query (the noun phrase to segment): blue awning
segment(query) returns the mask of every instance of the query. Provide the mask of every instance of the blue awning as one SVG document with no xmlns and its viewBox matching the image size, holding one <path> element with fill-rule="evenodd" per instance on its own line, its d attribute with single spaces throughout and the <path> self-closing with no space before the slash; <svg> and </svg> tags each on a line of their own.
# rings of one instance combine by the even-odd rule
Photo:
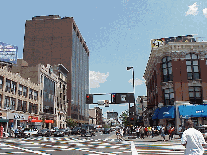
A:
<svg viewBox="0 0 207 155">
<path fill-rule="evenodd" d="M 154 112 L 153 116 L 152 117 L 153 121 L 155 119 L 158 119 L 158 115 L 160 110 L 160 108 L 157 108 Z"/>
<path fill-rule="evenodd" d="M 203 105 L 182 105 L 178 107 L 179 111 L 180 117 L 207 117 L 207 105 L 205 104 Z"/>
<path fill-rule="evenodd" d="M 159 112 L 158 117 L 158 119 L 171 118 L 175 118 L 175 107 L 173 106 L 165 106 L 167 107 L 162 107 Z"/>
</svg>

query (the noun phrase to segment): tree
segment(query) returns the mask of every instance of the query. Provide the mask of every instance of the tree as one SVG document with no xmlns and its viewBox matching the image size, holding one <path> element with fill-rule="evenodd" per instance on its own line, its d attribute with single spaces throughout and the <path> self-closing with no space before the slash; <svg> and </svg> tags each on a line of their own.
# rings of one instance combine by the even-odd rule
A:
<svg viewBox="0 0 207 155">
<path fill-rule="evenodd" d="M 130 124 L 127 118 L 129 117 L 129 110 L 124 110 L 126 111 L 123 111 L 119 118 L 121 118 L 119 119 L 123 122 L 122 123 L 125 127 Z"/>
<path fill-rule="evenodd" d="M 73 119 L 70 118 L 66 120 L 67 126 L 71 127 L 75 127 L 77 125 L 77 121 L 76 123 Z"/>
</svg>

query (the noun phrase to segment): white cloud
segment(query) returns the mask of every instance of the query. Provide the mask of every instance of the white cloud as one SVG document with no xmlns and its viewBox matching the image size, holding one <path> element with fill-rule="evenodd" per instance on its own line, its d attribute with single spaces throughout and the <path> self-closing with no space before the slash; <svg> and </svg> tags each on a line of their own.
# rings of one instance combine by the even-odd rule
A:
<svg viewBox="0 0 207 155">
<path fill-rule="evenodd" d="M 108 74 L 93 71 L 89 71 L 89 76 L 90 88 L 97 88 L 101 86 L 98 84 L 103 83 L 107 81 L 106 79 L 109 75 L 109 72 L 106 73 Z"/>
<path fill-rule="evenodd" d="M 135 86 L 136 86 L 140 85 L 145 84 L 145 80 L 142 80 L 137 78 L 134 80 Z M 132 84 L 133 86 L 133 78 L 128 81 L 128 82 Z"/>
<path fill-rule="evenodd" d="M 207 8 L 206 8 L 204 9 L 203 10 L 203 14 L 207 19 Z"/>
<path fill-rule="evenodd" d="M 189 15 L 194 15 L 194 16 L 198 14 L 198 9 L 197 5 L 198 7 L 197 2 L 196 2 L 192 5 L 188 6 L 189 8 L 187 12 L 186 11 L 186 16 Z"/>
</svg>

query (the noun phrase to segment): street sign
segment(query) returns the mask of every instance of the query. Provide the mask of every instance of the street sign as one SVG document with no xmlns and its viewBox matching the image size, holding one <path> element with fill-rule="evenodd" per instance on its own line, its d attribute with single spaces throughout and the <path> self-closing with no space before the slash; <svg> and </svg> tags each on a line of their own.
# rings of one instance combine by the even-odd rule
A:
<svg viewBox="0 0 207 155">
<path fill-rule="evenodd" d="M 97 101 L 98 103 L 98 105 L 104 105 L 105 101 L 106 100 L 101 100 Z"/>
<path fill-rule="evenodd" d="M 105 100 L 105 107 L 109 107 L 109 100 Z"/>
</svg>

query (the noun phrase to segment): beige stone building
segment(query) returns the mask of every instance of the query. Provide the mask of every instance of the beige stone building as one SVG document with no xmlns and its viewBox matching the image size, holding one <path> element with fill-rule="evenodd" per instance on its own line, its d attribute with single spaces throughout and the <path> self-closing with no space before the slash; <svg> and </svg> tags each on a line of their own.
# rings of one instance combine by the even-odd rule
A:
<svg viewBox="0 0 207 155">
<path fill-rule="evenodd" d="M 41 102 L 40 90 L 40 86 L 41 85 L 33 83 L 30 78 L 26 79 L 20 76 L 20 74 L 11 72 L 11 65 L 3 66 L 8 63 L 1 63 L 0 72 L 0 113 L 1 117 L 0 122 L 4 127 L 5 131 L 8 129 L 14 128 L 14 129 L 18 126 L 22 126 L 26 127 L 28 124 L 28 118 L 32 116 L 39 118 L 39 109 L 38 111 L 40 100 Z"/>
<path fill-rule="evenodd" d="M 67 126 L 65 122 L 66 118 L 66 110 L 68 105 L 67 102 L 67 82 L 66 84 L 68 70 L 61 64 L 56 65 L 52 66 L 48 64 L 45 66 L 41 64 L 34 66 L 29 67 L 27 62 L 21 59 L 17 59 L 17 65 L 12 67 L 12 72 L 19 73 L 22 77 L 26 78 L 30 78 L 31 81 L 40 85 L 40 93 L 41 99 L 39 103 L 39 110 L 40 120 L 33 120 L 32 122 L 35 123 L 39 122 L 41 120 L 44 120 L 44 127 L 48 128 L 55 127 L 63 128 Z"/>
</svg>

